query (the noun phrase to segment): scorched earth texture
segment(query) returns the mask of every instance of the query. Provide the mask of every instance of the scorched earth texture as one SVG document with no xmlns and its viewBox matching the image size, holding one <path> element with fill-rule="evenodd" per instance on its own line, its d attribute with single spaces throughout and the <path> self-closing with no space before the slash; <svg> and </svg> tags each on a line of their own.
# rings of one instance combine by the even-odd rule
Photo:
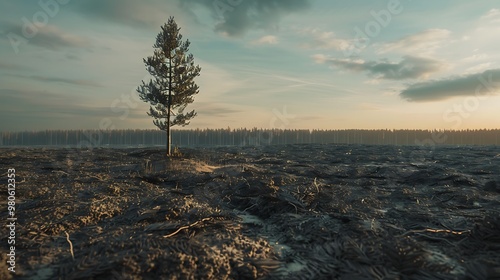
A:
<svg viewBox="0 0 500 280">
<path fill-rule="evenodd" d="M 184 149 L 184 159 L 164 160 L 162 148 L 89 150 L 26 148 L 2 149 L 0 159 L 1 169 L 16 168 L 18 225 L 16 229 L 17 269 L 21 279 L 211 279 L 335 279 L 418 279 L 429 278 L 452 279 L 481 279 L 500 277 L 500 147 L 441 147 L 436 149 L 413 147 L 336 145 L 291 145 L 257 147 L 230 147 L 207 149 Z M 2 244 L 7 244 L 7 228 L 1 227 Z M 2 253 L 0 269 L 6 271 L 6 253 Z M 73 261 L 66 232 L 73 246 Z M 1 200 L 7 201 L 7 192 L 1 192 Z M 6 172 L 1 181 L 7 186 Z"/>
</svg>

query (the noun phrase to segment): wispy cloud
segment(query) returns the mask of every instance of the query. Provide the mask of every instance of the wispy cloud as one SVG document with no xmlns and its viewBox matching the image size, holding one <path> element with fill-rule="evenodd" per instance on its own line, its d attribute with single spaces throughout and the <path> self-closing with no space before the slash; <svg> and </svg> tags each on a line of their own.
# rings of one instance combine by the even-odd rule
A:
<svg viewBox="0 0 500 280">
<path fill-rule="evenodd" d="M 306 37 L 311 41 L 303 44 L 302 43 L 302 47 L 309 49 L 326 49 L 341 50 L 345 50 L 349 45 L 349 41 L 344 39 L 337 38 L 333 32 L 327 32 L 312 28 L 302 29 L 298 30 L 298 34 L 304 37 Z"/>
<path fill-rule="evenodd" d="M 378 105 L 370 103 L 366 103 L 366 102 L 364 103 L 360 103 L 357 107 L 357 109 L 365 111 L 378 111 L 382 109 L 378 106 Z"/>
<path fill-rule="evenodd" d="M 72 6 L 76 11 L 82 14 L 86 17 L 96 18 L 100 20 L 122 24 L 134 27 L 156 29 L 161 25 L 166 22 L 169 16 L 179 15 L 182 9 L 179 6 L 179 0 L 169 1 L 152 0 L 146 3 L 133 0 L 109 0 L 105 1 L 97 0 L 88 0 L 86 1 L 75 1 Z"/>
<path fill-rule="evenodd" d="M 226 117 L 230 114 L 238 113 L 242 112 L 240 110 L 234 109 L 234 105 L 230 104 L 216 103 L 198 102 L 198 104 L 196 104 L 197 109 L 196 110 L 200 116 L 201 115 L 202 115 L 214 117 Z"/>
<path fill-rule="evenodd" d="M 66 95 L 66 96 L 47 91 L 18 89 L 0 88 L 0 93 L 2 97 L 2 102 L 0 106 L 1 110 L 0 111 L 9 110 L 13 108 L 31 108 L 36 111 L 41 109 L 42 107 L 44 111 L 54 111 L 55 108 L 63 108 L 64 106 L 76 101 L 70 96 Z"/>
<path fill-rule="evenodd" d="M 27 42 L 33 45 L 51 50 L 57 51 L 63 48 L 85 48 L 90 47 L 90 39 L 70 33 L 54 25 L 48 24 L 40 28 L 35 29 L 38 30 L 32 38 L 26 38 Z M 22 25 L 9 23 L 10 22 L 2 22 L 1 24 L 7 30 L 3 33 L 7 34 L 12 33 L 22 37 Z"/>
<path fill-rule="evenodd" d="M 470 96 L 479 95 L 477 96 L 494 95 L 500 93 L 500 69 L 493 69 L 479 73 L 458 77 L 454 77 L 441 80 L 437 80 L 413 84 L 401 92 L 400 96 L 404 99 L 411 102 L 419 102 L 438 101 L 459 96 Z"/>
<path fill-rule="evenodd" d="M 329 58 L 329 57 L 322 55 L 316 55 L 312 58 L 318 63 L 324 63 L 351 71 L 358 72 L 366 72 L 371 76 L 377 79 L 399 80 L 421 78 L 426 78 L 429 74 L 440 71 L 445 66 L 444 62 L 434 59 L 410 56 L 405 56 L 400 62 L 396 63 L 385 61 L 380 62 L 346 59 Z"/>
<path fill-rule="evenodd" d="M 465 71 L 465 73 L 473 74 L 476 73 L 483 72 L 489 69 L 494 68 L 491 62 L 485 62 L 487 63 L 483 63 L 467 68 Z"/>
<path fill-rule="evenodd" d="M 449 30 L 443 29 L 430 29 L 423 31 L 383 45 L 380 50 L 381 53 L 392 52 L 397 51 L 409 54 L 416 55 L 430 54 L 434 53 L 434 51 L 443 46 L 443 44 L 449 37 L 451 33 Z"/>
<path fill-rule="evenodd" d="M 65 31 L 56 26 L 52 25 L 48 25 L 43 28 L 39 30 L 39 34 L 30 40 L 30 42 L 36 45 L 47 48 L 53 50 L 58 50 L 65 47 L 74 48 L 85 48 L 90 46 L 90 41 L 86 38 Z"/>
<path fill-rule="evenodd" d="M 31 68 L 26 66 L 15 64 L 8 63 L 2 62 L 0 62 L 0 69 L 11 70 L 9 71 L 16 70 L 27 71 L 31 70 Z"/>
<path fill-rule="evenodd" d="M 500 9 L 491 9 L 480 19 L 483 19 L 488 21 L 491 23 L 500 23 Z"/>
<path fill-rule="evenodd" d="M 26 78 L 50 83 L 63 83 L 73 85 L 85 86 L 98 87 L 103 87 L 100 84 L 92 81 L 87 80 L 75 79 L 62 78 L 54 77 L 49 77 L 34 75 L 30 75 L 32 76 L 26 76 Z"/>
<path fill-rule="evenodd" d="M 49 83 L 62 83 L 72 85 L 83 86 L 98 87 L 102 87 L 102 85 L 98 83 L 88 80 L 77 79 L 73 79 L 57 77 L 50 77 L 38 75 L 24 75 L 12 74 L 8 74 L 8 75 L 13 77 L 17 77 L 29 80 L 34 80 Z"/>
<path fill-rule="evenodd" d="M 117 119 L 117 114 L 105 102 L 101 105 L 95 102 L 89 101 L 76 95 L 60 94 L 53 91 L 0 88 L 0 96 L 2 96 L 2 101 L 0 104 L 0 117 L 4 123 L 0 129 L 7 131 L 14 131 L 22 129 L 32 129 L 34 130 L 47 129 L 52 127 L 60 129 L 71 129 L 75 127 L 74 121 L 78 122 L 78 128 L 99 128 L 100 121 L 104 118 Z M 127 122 L 142 120 L 146 119 L 145 113 L 138 110 L 131 110 L 127 118 Z M 45 125 L 40 127 L 41 122 Z M 114 122 L 118 125 L 120 122 Z"/>
<path fill-rule="evenodd" d="M 272 35 L 267 35 L 251 42 L 253 43 L 251 44 L 256 45 L 273 45 L 278 44 L 279 41 L 277 37 Z"/>
<path fill-rule="evenodd" d="M 467 62 L 473 62 L 482 61 L 488 59 L 488 55 L 484 53 L 477 53 L 462 59 L 462 61 Z"/>
</svg>

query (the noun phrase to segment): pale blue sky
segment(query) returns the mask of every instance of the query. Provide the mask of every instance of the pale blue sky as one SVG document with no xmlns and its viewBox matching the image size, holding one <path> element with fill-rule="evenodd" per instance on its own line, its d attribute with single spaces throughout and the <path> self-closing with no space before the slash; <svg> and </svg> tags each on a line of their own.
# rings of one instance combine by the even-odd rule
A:
<svg viewBox="0 0 500 280">
<path fill-rule="evenodd" d="M 343 129 L 347 128 L 434 129 L 500 128 L 500 51 L 500 9 L 497 1 L 425 1 L 397 0 L 370 1 L 284 0 L 153 0 L 147 1 L 89 0 L 85 1 L 53 0 L 29 1 L 1 0 L 0 7 L 0 131 L 17 130 L 125 128 L 155 129 L 150 117 L 146 115 L 150 105 L 137 99 L 136 88 L 147 75 L 142 59 L 152 54 L 156 35 L 169 16 L 174 16 L 184 37 L 191 41 L 191 52 L 203 70 L 197 80 L 201 92 L 189 107 L 198 111 L 198 115 L 187 128 L 224 128 L 231 127 Z"/>
</svg>

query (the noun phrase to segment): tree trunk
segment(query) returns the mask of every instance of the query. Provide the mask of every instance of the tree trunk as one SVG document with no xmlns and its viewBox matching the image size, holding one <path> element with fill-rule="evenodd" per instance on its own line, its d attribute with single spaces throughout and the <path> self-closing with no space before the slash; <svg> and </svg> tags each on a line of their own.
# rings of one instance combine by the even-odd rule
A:
<svg viewBox="0 0 500 280">
<path fill-rule="evenodd" d="M 167 156 L 170 156 L 171 154 L 171 138 L 170 134 L 171 134 L 169 125 L 166 130 L 167 136 L 167 141 L 166 139 L 167 143 L 166 144 Z"/>
<path fill-rule="evenodd" d="M 168 101 L 167 110 L 168 108 L 167 115 L 167 131 L 166 129 L 167 135 L 167 143 L 166 147 L 167 151 L 167 156 L 171 156 L 171 138 L 170 123 L 171 103 L 172 83 L 172 61 L 173 60 L 169 59 L 169 82 L 168 97 Z"/>
<path fill-rule="evenodd" d="M 170 104 L 172 104 L 172 98 L 171 89 L 169 89 L 168 92 L 168 101 L 167 124 L 167 156 L 170 156 L 171 154 L 171 147 L 172 139 L 170 131 Z M 172 73 L 170 73 L 170 77 L 172 77 Z M 169 83 L 172 84 L 172 82 Z"/>
</svg>

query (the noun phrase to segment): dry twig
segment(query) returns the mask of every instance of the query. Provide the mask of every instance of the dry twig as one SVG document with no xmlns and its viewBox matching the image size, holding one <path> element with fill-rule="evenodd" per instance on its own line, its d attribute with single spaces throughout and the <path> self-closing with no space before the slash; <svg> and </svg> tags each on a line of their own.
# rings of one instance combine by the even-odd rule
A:
<svg viewBox="0 0 500 280">
<path fill-rule="evenodd" d="M 184 226 L 179 227 L 177 230 L 170 234 L 165 235 L 162 237 L 167 238 L 169 238 L 175 235 L 181 231 L 185 229 L 191 228 L 192 227 L 198 224 L 198 223 L 207 221 L 213 219 L 209 217 L 208 218 L 204 218 L 191 224 Z"/>
<path fill-rule="evenodd" d="M 440 233 L 448 233 L 458 235 L 467 234 L 465 233 L 470 233 L 470 230 L 461 231 L 457 231 L 442 229 L 437 229 L 425 228 L 427 229 L 419 230 L 410 230 L 400 235 L 399 236 L 399 237 L 407 235 L 411 233 L 421 233 L 425 232 Z"/>
</svg>

